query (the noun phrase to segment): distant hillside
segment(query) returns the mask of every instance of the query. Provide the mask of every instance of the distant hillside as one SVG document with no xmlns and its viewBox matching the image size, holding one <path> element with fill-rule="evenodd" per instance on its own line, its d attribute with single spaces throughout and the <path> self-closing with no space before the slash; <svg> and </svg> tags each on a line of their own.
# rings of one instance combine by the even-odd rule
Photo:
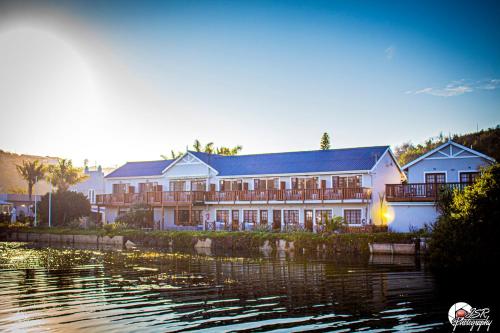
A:
<svg viewBox="0 0 500 333">
<path fill-rule="evenodd" d="M 38 160 L 46 165 L 56 164 L 60 157 L 41 156 L 21 154 L 17 154 L 4 151 L 0 149 L 0 193 L 27 193 L 27 182 L 17 173 L 16 165 L 21 165 L 24 160 L 35 161 L 33 160 Z M 50 189 L 50 185 L 44 180 L 37 182 L 34 188 L 33 194 L 46 194 Z M 114 170 L 114 168 L 102 168 L 105 175 Z M 95 167 L 90 167 L 90 170 L 95 170 Z"/>
<path fill-rule="evenodd" d="M 56 157 L 28 155 L 21 155 L 0 150 L 0 193 L 27 193 L 27 183 L 18 173 L 15 166 L 22 164 L 23 160 L 27 160 L 31 161 L 38 160 L 47 165 L 57 163 L 58 158 Z M 34 187 L 34 194 L 44 194 L 48 192 L 51 186 L 45 181 L 41 181 Z"/>
<path fill-rule="evenodd" d="M 486 130 L 481 130 L 477 132 L 462 134 L 458 134 L 452 135 L 452 140 L 467 147 L 471 148 L 491 157 L 500 162 L 500 125 L 498 125 L 494 128 L 490 128 Z M 447 141 L 449 139 L 440 134 L 438 137 L 431 138 L 422 144 L 415 145 L 410 142 L 403 143 L 395 148 L 395 153 L 401 166 L 402 166 L 410 162 Z"/>
</svg>

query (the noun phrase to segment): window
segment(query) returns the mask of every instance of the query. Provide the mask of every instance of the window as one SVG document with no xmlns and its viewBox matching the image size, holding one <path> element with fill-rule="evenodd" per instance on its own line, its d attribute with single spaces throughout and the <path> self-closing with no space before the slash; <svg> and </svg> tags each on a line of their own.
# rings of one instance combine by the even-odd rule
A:
<svg viewBox="0 0 500 333">
<path fill-rule="evenodd" d="M 254 179 L 254 190 L 260 190 L 273 189 L 277 189 L 279 186 L 279 182 L 278 178 L 272 178 L 270 179 Z"/>
<path fill-rule="evenodd" d="M 446 181 L 446 174 L 444 173 L 428 173 L 426 174 L 425 175 L 425 183 L 445 183 Z"/>
<path fill-rule="evenodd" d="M 95 204 L 95 191 L 94 189 L 90 189 L 88 190 L 88 194 L 87 196 L 89 200 L 89 201 L 91 204 Z"/>
<path fill-rule="evenodd" d="M 299 223 L 299 210 L 284 210 L 284 221 L 285 225 L 298 225 Z"/>
<path fill-rule="evenodd" d="M 479 172 L 460 172 L 460 182 L 463 183 L 467 183 L 469 184 L 474 183 L 478 176 L 479 176 Z"/>
<path fill-rule="evenodd" d="M 130 184 L 113 184 L 113 194 L 128 193 L 129 185 Z"/>
<path fill-rule="evenodd" d="M 203 218 L 203 211 L 201 210 L 195 210 L 191 211 L 191 222 L 189 219 L 189 215 L 190 211 L 185 209 L 180 210 L 176 211 L 175 222 L 176 225 L 189 226 L 196 226 L 200 224 L 202 224 Z M 175 210 L 174 213 L 175 215 Z"/>
<path fill-rule="evenodd" d="M 185 191 L 186 186 L 185 185 L 186 182 L 181 180 L 175 180 L 169 182 L 169 191 Z"/>
<path fill-rule="evenodd" d="M 139 192 L 142 193 L 147 192 L 151 192 L 155 191 L 156 188 L 158 184 L 157 182 L 148 182 L 144 183 L 139 183 Z"/>
<path fill-rule="evenodd" d="M 206 180 L 192 180 L 191 183 L 191 190 L 194 191 L 206 191 Z"/>
<path fill-rule="evenodd" d="M 185 226 L 190 225 L 189 220 L 189 210 L 179 210 L 176 212 L 174 210 L 174 214 L 176 213 L 175 220 L 175 224 Z"/>
<path fill-rule="evenodd" d="M 217 210 L 216 213 L 216 221 L 218 222 L 222 222 L 226 223 L 229 222 L 229 210 Z"/>
<path fill-rule="evenodd" d="M 242 190 L 242 181 L 241 179 L 239 180 L 221 180 L 219 183 L 220 192 L 221 191 L 233 191 Z"/>
<path fill-rule="evenodd" d="M 344 219 L 347 224 L 361 224 L 361 209 L 345 209 L 344 212 Z"/>
<path fill-rule="evenodd" d="M 335 188 L 339 188 L 337 187 L 344 188 L 360 188 L 361 186 L 361 176 L 357 175 L 358 176 L 333 176 L 332 179 L 332 187 Z"/>
<path fill-rule="evenodd" d="M 268 211 L 266 210 L 261 210 L 260 213 L 260 224 L 265 225 L 269 224 L 268 223 Z"/>
<path fill-rule="evenodd" d="M 198 225 L 203 224 L 203 211 L 201 210 L 193 210 L 192 213 L 192 224 L 194 225 Z"/>
<path fill-rule="evenodd" d="M 316 213 L 316 223 L 318 224 L 325 223 L 327 219 L 331 219 L 332 217 L 332 211 L 330 210 L 316 210 L 315 215 Z"/>
<path fill-rule="evenodd" d="M 244 213 L 243 222 L 250 223 L 254 223 L 254 225 L 257 221 L 257 215 L 258 211 L 256 210 L 244 210 L 243 213 Z"/>
<path fill-rule="evenodd" d="M 317 189 L 318 187 L 318 177 L 311 177 L 307 178 L 293 178 L 291 179 L 292 183 L 292 189 Z"/>
</svg>

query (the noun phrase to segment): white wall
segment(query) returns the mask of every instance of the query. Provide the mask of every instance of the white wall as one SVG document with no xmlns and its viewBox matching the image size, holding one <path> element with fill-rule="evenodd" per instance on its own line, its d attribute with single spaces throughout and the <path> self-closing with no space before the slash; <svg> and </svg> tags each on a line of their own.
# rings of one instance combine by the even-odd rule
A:
<svg viewBox="0 0 500 333">
<path fill-rule="evenodd" d="M 398 232 L 407 232 L 412 230 L 410 229 L 418 229 L 423 228 L 425 224 L 433 224 L 439 215 L 434 204 L 430 203 L 410 203 L 406 204 L 396 203 L 389 203 L 388 206 L 392 221 L 388 223 L 390 230 Z"/>
<path fill-rule="evenodd" d="M 382 218 L 380 212 L 380 195 L 385 195 L 385 184 L 396 184 L 400 183 L 403 176 L 401 171 L 389 152 L 387 151 L 381 158 L 372 173 L 372 195 L 371 218 L 374 224 L 382 224 Z"/>
</svg>

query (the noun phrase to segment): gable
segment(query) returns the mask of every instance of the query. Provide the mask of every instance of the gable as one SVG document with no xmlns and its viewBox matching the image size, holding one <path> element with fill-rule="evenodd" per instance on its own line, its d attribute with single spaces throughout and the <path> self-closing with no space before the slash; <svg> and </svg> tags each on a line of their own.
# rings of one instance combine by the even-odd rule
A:
<svg viewBox="0 0 500 333">
<path fill-rule="evenodd" d="M 415 160 L 403 166 L 403 169 L 406 170 L 415 165 L 420 163 L 425 160 L 452 160 L 465 159 L 476 158 L 481 160 L 487 163 L 493 163 L 496 161 L 494 159 L 470 148 L 468 148 L 452 141 L 448 141 L 448 142 L 432 150 L 421 156 Z"/>
<path fill-rule="evenodd" d="M 176 177 L 205 177 L 209 174 L 209 170 L 212 170 L 213 175 L 213 169 L 208 165 L 196 157 L 188 153 L 164 170 L 166 176 L 175 178 Z"/>
</svg>

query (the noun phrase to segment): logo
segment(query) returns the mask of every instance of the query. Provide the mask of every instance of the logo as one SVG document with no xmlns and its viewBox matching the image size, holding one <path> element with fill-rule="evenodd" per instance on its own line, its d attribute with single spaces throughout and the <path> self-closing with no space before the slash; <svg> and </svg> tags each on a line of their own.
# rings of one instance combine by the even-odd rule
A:
<svg viewBox="0 0 500 333">
<path fill-rule="evenodd" d="M 480 309 L 478 308 L 474 308 L 468 304 L 464 302 L 458 302 L 451 307 L 448 313 L 448 318 L 450 322 L 453 327 L 453 332 L 459 326 L 469 326 L 471 331 L 477 327 L 477 331 L 479 331 L 483 325 L 486 327 L 486 331 L 489 331 L 490 326 L 492 322 L 489 318 L 490 308 L 484 308 Z"/>
</svg>

